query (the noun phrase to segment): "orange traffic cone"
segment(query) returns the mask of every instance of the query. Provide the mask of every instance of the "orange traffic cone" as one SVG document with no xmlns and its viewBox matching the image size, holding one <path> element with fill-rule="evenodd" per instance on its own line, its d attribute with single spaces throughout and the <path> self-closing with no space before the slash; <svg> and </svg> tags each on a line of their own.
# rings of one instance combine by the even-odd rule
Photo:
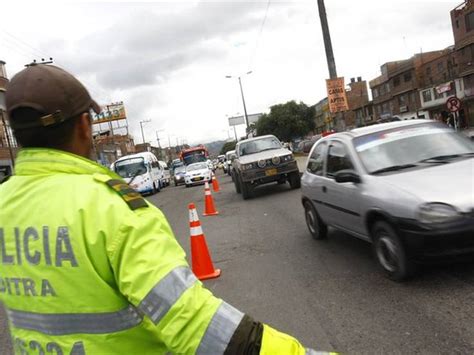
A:
<svg viewBox="0 0 474 355">
<path fill-rule="evenodd" d="M 192 269 L 194 273 L 199 280 L 211 279 L 220 276 L 221 270 L 214 268 L 204 235 L 194 203 L 190 203 L 188 207 L 189 209 L 190 231 L 191 249 L 192 265 Z"/>
<path fill-rule="evenodd" d="M 215 208 L 209 185 L 209 184 L 206 180 L 205 185 L 205 210 L 203 214 L 205 216 L 211 216 L 219 214 L 219 213 Z"/>
<path fill-rule="evenodd" d="M 212 181 L 213 191 L 215 192 L 219 192 L 220 190 L 219 184 L 217 180 L 217 178 L 214 172 L 212 174 Z"/>
</svg>

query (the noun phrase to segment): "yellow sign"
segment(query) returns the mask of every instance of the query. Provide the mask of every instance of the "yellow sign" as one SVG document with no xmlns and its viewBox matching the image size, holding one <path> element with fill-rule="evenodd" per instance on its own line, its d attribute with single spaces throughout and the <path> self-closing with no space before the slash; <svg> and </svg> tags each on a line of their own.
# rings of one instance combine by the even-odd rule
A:
<svg viewBox="0 0 474 355">
<path fill-rule="evenodd" d="M 326 80 L 327 87 L 328 99 L 329 108 L 331 113 L 346 111 L 349 109 L 345 90 L 344 79 L 342 76 L 341 78 L 331 79 Z"/>
<path fill-rule="evenodd" d="M 94 124 L 104 123 L 118 120 L 122 120 L 126 119 L 126 114 L 123 102 L 117 102 L 119 103 L 114 103 L 104 106 L 100 114 L 93 113 L 92 117 L 93 121 L 93 125 Z"/>
</svg>

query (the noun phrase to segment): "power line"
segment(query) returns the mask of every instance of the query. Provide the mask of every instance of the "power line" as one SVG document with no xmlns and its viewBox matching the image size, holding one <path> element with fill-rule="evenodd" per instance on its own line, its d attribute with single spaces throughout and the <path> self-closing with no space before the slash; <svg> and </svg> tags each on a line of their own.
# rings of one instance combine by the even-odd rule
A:
<svg viewBox="0 0 474 355">
<path fill-rule="evenodd" d="M 251 70 L 254 63 L 253 62 L 256 56 L 261 36 L 267 19 L 268 11 L 270 6 L 271 0 L 268 0 L 263 20 L 261 24 L 259 32 L 257 36 L 255 47 L 253 52 L 251 56 L 250 57 L 248 68 L 250 70 Z"/>
<path fill-rule="evenodd" d="M 27 61 L 30 62 L 32 58 L 28 58 L 28 55 L 37 56 L 43 58 L 48 58 L 51 56 L 44 53 L 44 52 L 21 39 L 15 36 L 6 30 L 2 27 L 0 33 L 4 33 L 10 36 L 13 39 L 3 36 L 3 39 L 7 41 L 10 45 L 8 47 L 28 59 Z M 97 86 L 93 85 L 87 81 L 83 79 L 80 80 L 87 85 L 88 89 L 95 95 L 100 94 L 96 96 L 105 96 L 110 102 L 111 98 L 109 92 Z M 70 70 L 68 66 L 55 60 L 55 62 L 65 69 Z M 16 46 L 16 48 L 12 47 L 12 44 Z M 30 49 L 23 48 L 25 47 Z M 18 51 L 21 50 L 21 53 Z"/>
</svg>

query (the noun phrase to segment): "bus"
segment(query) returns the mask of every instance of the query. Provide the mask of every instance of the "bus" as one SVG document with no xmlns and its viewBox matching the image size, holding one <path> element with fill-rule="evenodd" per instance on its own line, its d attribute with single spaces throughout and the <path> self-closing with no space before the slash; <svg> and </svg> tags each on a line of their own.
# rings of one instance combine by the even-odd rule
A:
<svg viewBox="0 0 474 355">
<path fill-rule="evenodd" d="M 160 191 L 163 186 L 163 170 L 156 156 L 150 152 L 143 152 L 132 155 L 123 156 L 112 164 L 111 169 L 120 176 L 134 189 L 143 194 L 153 194 Z"/>
<path fill-rule="evenodd" d="M 209 154 L 207 149 L 205 146 L 201 145 L 199 146 L 182 150 L 180 154 L 180 158 L 181 160 L 186 166 L 194 163 L 203 162 L 207 162 L 209 158 Z"/>
</svg>

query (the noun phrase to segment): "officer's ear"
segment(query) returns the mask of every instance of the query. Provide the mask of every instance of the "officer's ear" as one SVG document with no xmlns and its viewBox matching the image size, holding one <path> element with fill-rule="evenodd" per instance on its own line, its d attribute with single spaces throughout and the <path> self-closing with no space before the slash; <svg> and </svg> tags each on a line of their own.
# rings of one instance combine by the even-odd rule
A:
<svg viewBox="0 0 474 355">
<path fill-rule="evenodd" d="M 90 116 L 91 115 L 87 112 L 81 114 L 77 121 L 77 123 L 76 128 L 78 132 L 77 133 L 79 137 L 82 141 L 91 141 L 92 139 L 92 125 Z"/>
</svg>

